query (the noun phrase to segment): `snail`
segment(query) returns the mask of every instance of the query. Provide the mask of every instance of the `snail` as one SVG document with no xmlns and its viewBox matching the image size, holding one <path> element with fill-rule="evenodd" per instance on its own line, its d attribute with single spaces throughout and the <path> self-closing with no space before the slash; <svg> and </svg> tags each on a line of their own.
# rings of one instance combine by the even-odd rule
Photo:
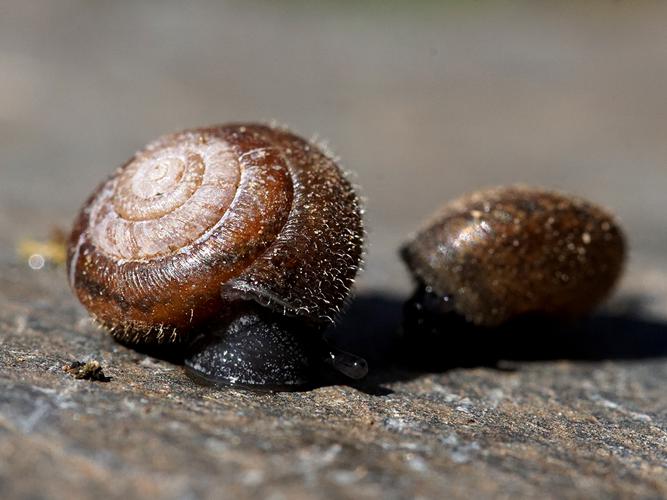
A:
<svg viewBox="0 0 667 500">
<path fill-rule="evenodd" d="M 462 197 L 445 205 L 401 250 L 401 255 L 417 282 L 417 290 L 411 302 L 413 306 L 430 314 L 457 313 L 474 325 L 490 327 L 498 326 L 512 319 L 529 315 L 575 319 L 588 313 L 609 294 L 622 272 L 625 250 L 625 238 L 622 230 L 611 214 L 596 205 L 579 198 L 547 190 L 522 186 L 510 186 L 483 190 Z"/>
<path fill-rule="evenodd" d="M 332 323 L 347 300 L 362 257 L 363 229 L 361 210 L 355 191 L 333 160 L 316 147 L 285 129 L 255 124 L 229 124 L 188 130 L 161 137 L 138 152 L 95 190 L 77 216 L 68 243 L 68 279 L 71 287 L 88 312 L 120 342 L 137 348 L 167 346 L 182 353 L 186 369 L 196 378 L 216 384 L 288 389 L 310 384 L 320 372 L 321 360 L 354 380 L 364 377 L 367 371 L 365 360 L 327 345 L 322 333 Z"/>
</svg>

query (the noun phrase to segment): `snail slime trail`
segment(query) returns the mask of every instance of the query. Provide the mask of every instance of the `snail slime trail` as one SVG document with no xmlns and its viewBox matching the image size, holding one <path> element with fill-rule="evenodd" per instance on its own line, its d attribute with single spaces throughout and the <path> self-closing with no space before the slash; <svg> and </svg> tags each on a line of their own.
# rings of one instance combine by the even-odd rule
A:
<svg viewBox="0 0 667 500">
<path fill-rule="evenodd" d="M 313 383 L 324 364 L 354 378 L 362 378 L 367 370 L 364 360 L 325 345 L 322 333 L 338 314 L 348 296 L 359 267 L 363 243 L 363 227 L 358 197 L 336 164 L 316 147 L 284 129 L 254 124 L 234 124 L 187 130 L 159 138 L 145 147 L 98 187 L 80 210 L 68 242 L 68 274 L 71 287 L 92 316 L 120 342 L 143 349 L 153 346 L 166 346 L 181 353 L 189 370 L 202 379 L 223 385 L 293 388 Z"/>
<path fill-rule="evenodd" d="M 450 313 L 458 314 L 474 325 L 493 327 L 518 317 L 536 315 L 567 319 L 578 318 L 592 311 L 611 291 L 621 275 L 625 256 L 625 238 L 622 230 L 611 214 L 596 205 L 576 197 L 536 188 L 513 186 L 478 191 L 447 204 L 401 249 L 401 255 L 417 282 L 417 291 L 407 306 L 406 316 L 413 323 L 421 318 L 445 317 Z"/>
</svg>

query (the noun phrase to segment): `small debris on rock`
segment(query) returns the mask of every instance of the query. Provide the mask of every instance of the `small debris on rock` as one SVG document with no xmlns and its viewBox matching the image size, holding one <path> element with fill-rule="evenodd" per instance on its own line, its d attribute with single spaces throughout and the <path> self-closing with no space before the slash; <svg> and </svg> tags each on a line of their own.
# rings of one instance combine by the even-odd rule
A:
<svg viewBox="0 0 667 500">
<path fill-rule="evenodd" d="M 71 375 L 76 379 L 90 380 L 92 381 L 109 382 L 112 378 L 106 376 L 101 365 L 98 361 L 93 360 L 86 362 L 75 361 L 67 365 L 63 366 L 63 370 Z"/>
</svg>

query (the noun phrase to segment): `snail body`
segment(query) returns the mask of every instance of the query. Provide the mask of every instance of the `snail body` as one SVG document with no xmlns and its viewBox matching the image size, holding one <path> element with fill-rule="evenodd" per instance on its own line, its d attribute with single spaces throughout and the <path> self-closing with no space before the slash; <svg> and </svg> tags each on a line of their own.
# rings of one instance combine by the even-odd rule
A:
<svg viewBox="0 0 667 500">
<path fill-rule="evenodd" d="M 159 138 L 134 155 L 93 193 L 77 216 L 68 244 L 68 274 L 71 287 L 83 305 L 117 340 L 130 345 L 183 345 L 189 356 L 198 355 L 189 351 L 196 344 L 200 350 L 224 348 L 226 328 L 255 311 L 275 331 L 271 318 L 281 325 L 279 337 L 297 343 L 311 335 L 319 341 L 323 328 L 336 317 L 350 292 L 362 255 L 363 229 L 360 207 L 355 192 L 335 163 L 312 144 L 283 129 L 253 124 L 235 124 L 187 130 Z M 218 379 L 222 384 L 240 380 L 252 386 L 256 377 L 251 373 L 244 378 Z M 202 347 L 202 331 L 208 339 L 216 339 L 217 347 Z M 199 360 L 197 369 L 210 379 L 207 367 Z M 265 383 L 292 383 L 277 377 Z M 234 351 L 242 358 L 238 345 Z"/>
<path fill-rule="evenodd" d="M 541 315 L 574 319 L 588 313 L 608 295 L 621 274 L 625 251 L 625 240 L 622 230 L 611 215 L 601 208 L 579 198 L 541 189 L 518 186 L 510 186 L 479 191 L 449 203 L 401 249 L 401 255 L 417 281 L 420 307 L 461 314 L 470 322 L 482 326 L 496 326 L 516 317 L 527 315 Z"/>
</svg>

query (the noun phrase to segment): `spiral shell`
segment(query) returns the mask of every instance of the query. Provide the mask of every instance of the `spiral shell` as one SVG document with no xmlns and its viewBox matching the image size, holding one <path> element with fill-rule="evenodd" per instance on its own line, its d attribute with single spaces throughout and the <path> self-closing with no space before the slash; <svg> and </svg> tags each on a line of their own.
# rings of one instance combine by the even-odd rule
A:
<svg viewBox="0 0 667 500">
<path fill-rule="evenodd" d="M 482 190 L 449 203 L 402 248 L 402 257 L 417 279 L 436 295 L 447 299 L 448 306 L 478 325 L 494 326 L 520 315 L 535 313 L 557 316 L 574 317 L 587 313 L 609 293 L 621 274 L 625 251 L 625 240 L 622 230 L 611 215 L 601 208 L 581 199 L 550 191 L 522 186 L 513 186 Z"/>
<path fill-rule="evenodd" d="M 359 202 L 351 186 L 334 162 L 311 144 L 285 130 L 254 124 L 235 124 L 188 130 L 162 137 L 141 150 L 94 192 L 79 214 L 70 237 L 68 249 L 68 272 L 70 284 L 84 306 L 119 339 L 131 343 L 179 342 L 193 327 L 217 315 L 224 315 L 231 301 L 250 300 L 290 316 L 297 316 L 314 323 L 332 321 L 345 300 L 358 269 L 362 251 L 363 230 Z"/>
</svg>

